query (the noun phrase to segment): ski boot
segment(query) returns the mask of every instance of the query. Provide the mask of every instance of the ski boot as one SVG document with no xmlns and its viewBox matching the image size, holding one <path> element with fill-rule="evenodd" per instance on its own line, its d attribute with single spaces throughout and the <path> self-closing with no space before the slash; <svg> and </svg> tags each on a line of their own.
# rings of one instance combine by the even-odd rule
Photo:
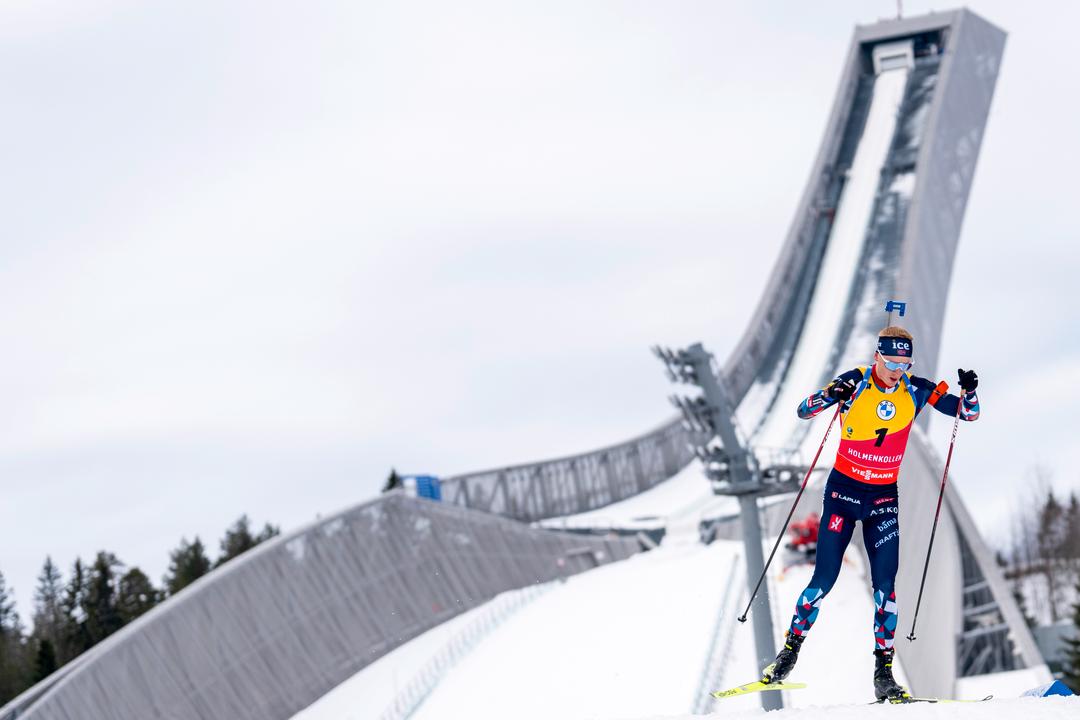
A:
<svg viewBox="0 0 1080 720">
<path fill-rule="evenodd" d="M 797 660 L 799 651 L 805 639 L 805 635 L 792 635 L 789 629 L 785 637 L 785 644 L 778 654 L 774 662 L 763 669 L 762 683 L 767 684 L 783 681 L 790 673 L 794 667 Z"/>
<path fill-rule="evenodd" d="M 893 648 L 874 650 L 875 660 L 874 685 L 876 698 L 879 703 L 888 702 L 895 704 L 909 702 L 911 697 L 907 690 L 897 683 L 893 676 L 892 671 L 894 652 Z"/>
</svg>

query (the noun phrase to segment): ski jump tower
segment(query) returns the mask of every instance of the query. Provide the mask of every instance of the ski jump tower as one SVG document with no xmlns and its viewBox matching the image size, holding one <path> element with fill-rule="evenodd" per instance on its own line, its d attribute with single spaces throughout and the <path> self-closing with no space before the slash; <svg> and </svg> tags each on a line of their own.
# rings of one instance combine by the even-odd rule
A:
<svg viewBox="0 0 1080 720">
<path fill-rule="evenodd" d="M 795 419 L 794 409 L 805 394 L 824 385 L 840 371 L 869 362 L 887 299 L 906 300 L 909 312 L 900 323 L 916 336 L 919 374 L 936 379 L 943 318 L 958 238 L 1005 43 L 1005 33 L 968 10 L 959 10 L 856 28 L 821 147 L 772 279 L 745 336 L 724 369 L 730 393 L 741 398 L 738 415 L 754 446 L 805 455 L 816 446 L 819 431 Z M 938 610 L 920 617 L 919 641 L 897 640 L 898 652 L 913 689 L 920 693 L 949 696 L 958 677 L 1044 664 L 988 549 L 954 487 L 950 483 L 923 604 Z M 943 467 L 926 438 L 924 416 L 912 435 L 901 476 L 901 568 L 897 581 L 902 636 L 911 619 Z"/>
<path fill-rule="evenodd" d="M 936 379 L 943 318 L 959 234 L 1004 47 L 1005 33 L 968 10 L 962 10 L 858 27 L 855 33 L 820 150 L 771 283 L 745 336 L 725 369 L 729 385 L 741 394 L 740 417 L 756 445 L 790 449 L 817 442 L 807 436 L 810 424 L 793 421 L 798 399 L 840 371 L 869 361 L 877 332 L 884 324 L 884 301 L 893 298 L 908 301 L 908 315 L 900 322 L 916 336 L 919 373 Z M 950 483 L 923 604 L 938 610 L 920 617 L 919 641 L 897 640 L 898 651 L 911 684 L 920 693 L 949 695 L 957 677 L 1043 664 L 1033 640 L 992 558 L 954 486 Z M 925 416 L 913 433 L 901 475 L 902 537 L 898 597 L 902 636 L 913 611 L 943 465 L 925 436 Z"/>
<path fill-rule="evenodd" d="M 262 545 L 214 571 L 1 708 L 0 720 L 140 719 L 162 717 L 286 720 L 363 667 L 416 635 L 502 592 L 625 558 L 640 549 L 633 539 L 580 537 L 531 527 L 526 523 L 593 510 L 649 489 L 693 462 L 691 433 L 676 418 L 632 441 L 576 456 L 460 476 L 443 482 L 442 503 L 406 498 L 399 491 L 349 509 Z M 908 301 L 906 325 L 917 337 L 920 374 L 935 378 L 943 317 L 958 237 L 1004 46 L 1005 33 L 969 11 L 958 10 L 856 28 L 821 147 L 769 283 L 740 343 L 721 369 L 723 384 L 764 465 L 774 457 L 795 464 L 812 424 L 795 421 L 797 400 L 841 370 L 869 360 L 887 298 Z M 1025 623 L 959 495 L 950 485 L 935 544 L 917 642 L 897 644 L 913 692 L 949 696 L 958 677 L 1044 665 Z M 898 599 L 903 624 L 913 610 L 942 468 L 919 423 L 911 438 L 901 475 L 903 530 Z"/>
<path fill-rule="evenodd" d="M 842 371 L 870 361 L 887 299 L 906 300 L 908 312 L 900 322 L 916 336 L 919 374 L 936 379 L 943 320 L 956 248 L 1005 43 L 1005 32 L 965 9 L 856 27 L 819 152 L 767 288 L 740 342 L 721 370 L 721 380 L 763 469 L 799 467 L 813 452 L 822 426 L 796 420 L 798 401 Z M 949 485 L 936 540 L 916 643 L 898 639 L 897 649 L 913 689 L 920 694 L 950 696 L 959 677 L 1044 665 L 1020 612 L 953 483 Z M 640 491 L 666 476 L 659 468 L 690 461 L 684 448 L 694 440 L 679 418 L 632 442 L 572 458 L 484 472 L 452 479 L 444 493 L 453 501 L 530 520 L 591 510 Z M 901 475 L 902 532 L 901 569 L 897 582 L 902 637 L 913 612 L 943 466 L 927 439 L 925 415 L 913 431 Z M 615 464 L 634 468 L 632 473 L 611 473 Z M 821 457 L 828 466 L 829 445 Z"/>
</svg>

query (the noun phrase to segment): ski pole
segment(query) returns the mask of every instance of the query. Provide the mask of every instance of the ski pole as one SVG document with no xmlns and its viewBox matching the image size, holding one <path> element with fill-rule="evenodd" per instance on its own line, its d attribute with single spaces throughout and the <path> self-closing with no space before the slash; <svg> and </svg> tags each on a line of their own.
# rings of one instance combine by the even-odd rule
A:
<svg viewBox="0 0 1080 720">
<path fill-rule="evenodd" d="M 783 527 L 774 545 L 760 577 L 754 589 L 744 613 L 736 619 L 740 622 L 745 623 L 747 619 L 747 615 L 765 577 L 767 570 L 773 559 L 778 547 L 782 540 L 799 501 L 803 494 L 810 476 L 822 451 L 836 419 L 840 414 L 844 401 L 838 401 L 836 411 L 831 419 L 821 443 L 805 475 L 800 488 L 788 514 Z"/>
<path fill-rule="evenodd" d="M 923 593 L 933 544 L 940 513 L 947 477 L 957 433 L 960 416 L 960 410 L 963 403 L 962 395 L 958 400 L 957 410 L 955 415 L 951 438 L 938 498 L 936 510 L 920 585 L 916 607 L 910 632 L 907 637 L 910 642 L 915 640 L 915 627 Z"/>
</svg>

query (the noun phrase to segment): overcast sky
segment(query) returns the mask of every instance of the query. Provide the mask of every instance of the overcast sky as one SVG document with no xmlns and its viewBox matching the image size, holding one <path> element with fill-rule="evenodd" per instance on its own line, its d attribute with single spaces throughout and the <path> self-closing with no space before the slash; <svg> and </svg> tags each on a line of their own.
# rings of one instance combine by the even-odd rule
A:
<svg viewBox="0 0 1080 720">
<path fill-rule="evenodd" d="M 703 341 L 722 360 L 737 342 L 767 280 L 818 148 L 854 24 L 896 14 L 894 2 L 353 2 L 0 0 L 0 329 L 5 346 L 0 358 L 0 564 L 27 620 L 35 577 L 47 553 L 67 572 L 74 559 L 106 548 L 159 580 L 180 537 L 198 535 L 214 549 L 225 526 L 242 513 L 289 528 L 375 495 L 390 468 L 444 475 L 588 450 L 638 435 L 670 417 L 669 386 L 648 345 Z M 979 370 L 984 417 L 961 433 L 954 461 L 956 481 L 991 542 L 1004 542 L 1006 509 L 1030 486 L 1029 469 L 1043 462 L 1062 491 L 1080 486 L 1075 460 L 1080 314 L 1071 294 L 1080 268 L 1075 193 L 1080 73 L 1073 49 L 1080 5 L 975 1 L 970 6 L 1010 34 L 957 258 L 939 375 L 953 382 L 957 365 Z M 944 452 L 949 422 L 931 428 Z M 908 0 L 908 16 L 931 8 Z"/>
</svg>

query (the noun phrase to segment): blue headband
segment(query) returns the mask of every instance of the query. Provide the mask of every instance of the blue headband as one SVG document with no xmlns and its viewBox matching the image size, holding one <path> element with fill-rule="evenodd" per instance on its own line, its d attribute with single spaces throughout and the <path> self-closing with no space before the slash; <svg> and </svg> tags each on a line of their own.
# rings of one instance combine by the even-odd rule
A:
<svg viewBox="0 0 1080 720">
<path fill-rule="evenodd" d="M 896 356 L 910 358 L 913 356 L 913 341 L 902 337 L 883 337 L 878 338 L 878 351 L 885 356 Z"/>
</svg>

